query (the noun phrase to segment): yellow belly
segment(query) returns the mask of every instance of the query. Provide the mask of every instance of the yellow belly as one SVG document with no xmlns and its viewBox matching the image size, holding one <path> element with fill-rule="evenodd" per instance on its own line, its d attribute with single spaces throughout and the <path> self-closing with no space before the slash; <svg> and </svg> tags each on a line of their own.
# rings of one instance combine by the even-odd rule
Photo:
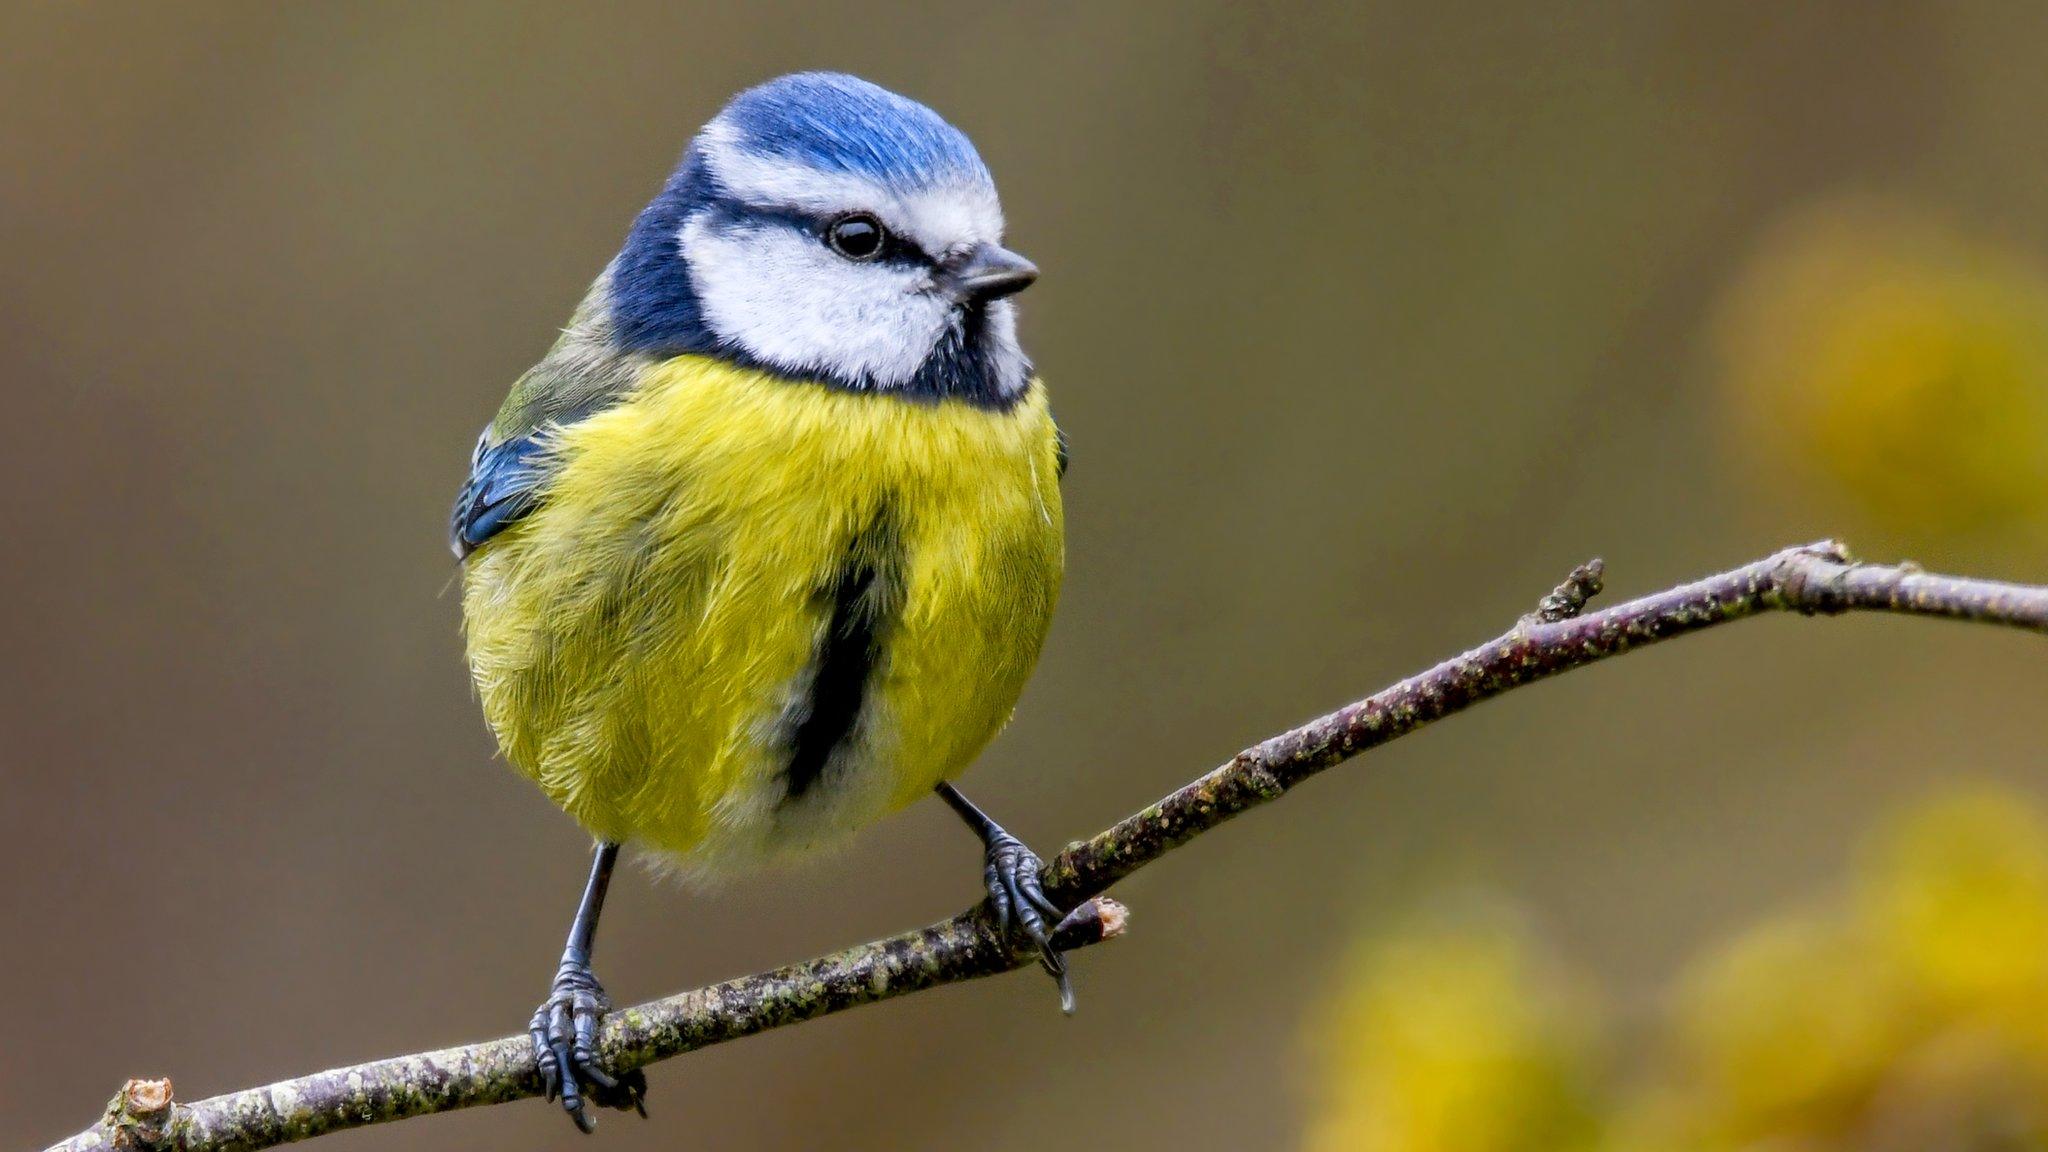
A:
<svg viewBox="0 0 2048 1152">
<path fill-rule="evenodd" d="M 1064 567 L 1054 428 L 1039 384 L 1010 412 L 836 391 L 685 356 L 651 369 L 629 400 L 561 430 L 541 506 L 468 559 L 464 597 L 468 654 L 487 717 L 506 757 L 597 837 L 641 842 L 707 872 L 813 845 L 910 803 L 963 769 L 1005 722 L 1041 649 Z M 837 672 L 820 675 L 820 657 L 835 642 L 834 594 L 855 570 L 872 576 L 873 633 L 854 720 L 820 769 L 792 788 L 792 747 Z"/>
</svg>

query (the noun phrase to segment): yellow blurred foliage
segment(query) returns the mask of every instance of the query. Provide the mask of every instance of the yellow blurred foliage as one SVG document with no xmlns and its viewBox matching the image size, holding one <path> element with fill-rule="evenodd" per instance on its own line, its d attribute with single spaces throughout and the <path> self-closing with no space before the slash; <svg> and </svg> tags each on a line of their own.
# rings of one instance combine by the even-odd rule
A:
<svg viewBox="0 0 2048 1152">
<path fill-rule="evenodd" d="M 1333 1002 L 1319 1013 L 1312 1036 L 1323 1087 L 1305 1145 L 1314 1152 L 1490 1152 L 1590 1148 L 1597 1130 L 1587 1045 L 1594 1032 L 1587 1007 L 1537 955 L 1516 923 L 1500 909 L 1464 908 L 1457 915 L 1429 920 L 1392 939 L 1361 945 Z"/>
<path fill-rule="evenodd" d="M 1689 1130 L 1687 1144 L 1740 1148 L 1750 1139 L 1838 1121 L 1856 1111 L 1865 1087 L 1881 1074 L 1900 1044 L 1900 1025 L 1891 1011 L 1901 992 L 1891 966 L 1875 961 L 1856 936 L 1822 920 L 1786 920 L 1761 927 L 1733 943 L 1692 975 L 1681 990 L 1674 1028 L 1676 1055 L 1683 1072 L 1684 1090 L 1660 1108 L 1665 1125 Z"/>
<path fill-rule="evenodd" d="M 1762 487 L 1808 502 L 1854 507 L 1871 527 L 1905 544 L 1966 534 L 2007 534 L 2048 521 L 2048 279 L 2032 264 L 1897 204 L 1855 196 L 1824 202 L 1795 215 L 1767 233 L 1722 300 L 1714 330 L 1725 404 L 1741 463 Z"/>
<path fill-rule="evenodd" d="M 1943 1011 L 2005 1013 L 2023 1006 L 2038 1017 L 2040 999 L 2048 993 L 2048 830 L 2037 811 L 2001 793 L 1977 793 L 1948 800 L 1904 822 L 1878 842 L 1866 866 L 1860 897 L 1862 920 L 1876 935 L 1886 955 L 1897 959 L 1921 991 L 1938 1000 Z"/>
<path fill-rule="evenodd" d="M 1528 936 L 1504 916 L 1471 925 L 1412 927 L 1359 947 L 1313 1028 L 1322 1087 L 1305 1146 L 1314 1151 L 1402 1152 L 1601 1148 L 1615 1152 L 1887 1152 L 1894 1149 L 2048 1149 L 2048 825 L 2029 803 L 2009 793 L 1982 790 L 1941 797 L 1890 823 L 1872 838 L 1847 899 L 1768 920 L 1702 956 L 1682 975 L 1665 1018 L 1624 1075 L 1607 1075 L 1598 1061 L 1598 1009 L 1539 959 Z"/>
</svg>

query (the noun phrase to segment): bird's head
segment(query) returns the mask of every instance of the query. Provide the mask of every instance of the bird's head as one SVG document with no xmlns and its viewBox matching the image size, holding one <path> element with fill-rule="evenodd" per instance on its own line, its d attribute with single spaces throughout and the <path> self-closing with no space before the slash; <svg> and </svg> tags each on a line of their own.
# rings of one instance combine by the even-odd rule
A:
<svg viewBox="0 0 2048 1152">
<path fill-rule="evenodd" d="M 607 279 L 613 336 L 631 350 L 661 355 L 700 353 L 851 389 L 1002 404 L 1021 394 L 1032 369 L 1017 343 L 1012 295 L 1032 283 L 1038 270 L 1002 245 L 1003 220 L 993 180 L 968 138 L 927 107 L 849 75 L 805 73 L 780 78 L 739 94 L 693 141 L 661 194 L 643 211 Z"/>
</svg>

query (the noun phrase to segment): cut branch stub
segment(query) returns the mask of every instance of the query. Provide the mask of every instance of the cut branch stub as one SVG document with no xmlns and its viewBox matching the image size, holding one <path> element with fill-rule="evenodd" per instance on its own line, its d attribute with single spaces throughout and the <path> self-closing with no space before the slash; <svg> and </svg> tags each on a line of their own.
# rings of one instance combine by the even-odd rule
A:
<svg viewBox="0 0 2048 1152">
<path fill-rule="evenodd" d="M 154 1152 L 169 1145 L 172 1119 L 175 1111 L 172 1081 L 167 1079 L 130 1079 L 109 1103 L 103 1122 L 110 1134 L 112 1147 L 123 1152 Z"/>
<path fill-rule="evenodd" d="M 1584 611 L 1603 580 L 1598 560 L 1580 567 L 1509 632 L 1365 698 L 1261 743 L 1048 862 L 1047 895 L 1079 906 L 1057 926 L 1059 944 L 1067 949 L 1113 938 L 1123 930 L 1126 911 L 1103 893 L 1109 885 L 1245 811 L 1273 801 L 1313 775 L 1494 696 L 1629 651 L 1768 612 L 1830 615 L 1859 610 L 1962 620 L 2048 633 L 2048 589 L 1930 574 L 1913 566 L 1856 564 L 1839 544 L 1825 542 L 1783 551 L 1742 567 L 1597 611 Z M 98 1124 L 58 1145 L 51 1152 L 102 1152 L 107 1149 L 249 1152 L 348 1128 L 536 1096 L 542 1088 L 528 1039 L 517 1037 L 371 1062 L 178 1105 L 167 1081 L 133 1081 Z M 616 1011 L 606 1017 L 600 1043 L 614 1068 L 635 1068 L 696 1049 L 942 985 L 1010 971 L 1033 961 L 1031 952 L 996 936 L 984 903 L 943 922 L 816 959 Z"/>
</svg>

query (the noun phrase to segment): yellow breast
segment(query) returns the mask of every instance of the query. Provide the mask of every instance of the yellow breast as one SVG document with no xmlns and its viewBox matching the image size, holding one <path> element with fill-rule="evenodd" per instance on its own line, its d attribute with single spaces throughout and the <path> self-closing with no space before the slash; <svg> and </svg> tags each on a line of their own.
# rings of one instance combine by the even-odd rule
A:
<svg viewBox="0 0 2048 1152">
<path fill-rule="evenodd" d="M 837 391 L 685 356 L 652 368 L 628 400 L 561 430 L 541 507 L 469 558 L 464 600 L 469 656 L 486 713 L 507 757 L 598 837 L 639 840 L 705 870 L 819 842 L 914 800 L 963 768 L 1004 723 L 1037 657 L 1056 599 L 1064 561 L 1055 433 L 1040 384 L 1008 411 Z"/>
</svg>

